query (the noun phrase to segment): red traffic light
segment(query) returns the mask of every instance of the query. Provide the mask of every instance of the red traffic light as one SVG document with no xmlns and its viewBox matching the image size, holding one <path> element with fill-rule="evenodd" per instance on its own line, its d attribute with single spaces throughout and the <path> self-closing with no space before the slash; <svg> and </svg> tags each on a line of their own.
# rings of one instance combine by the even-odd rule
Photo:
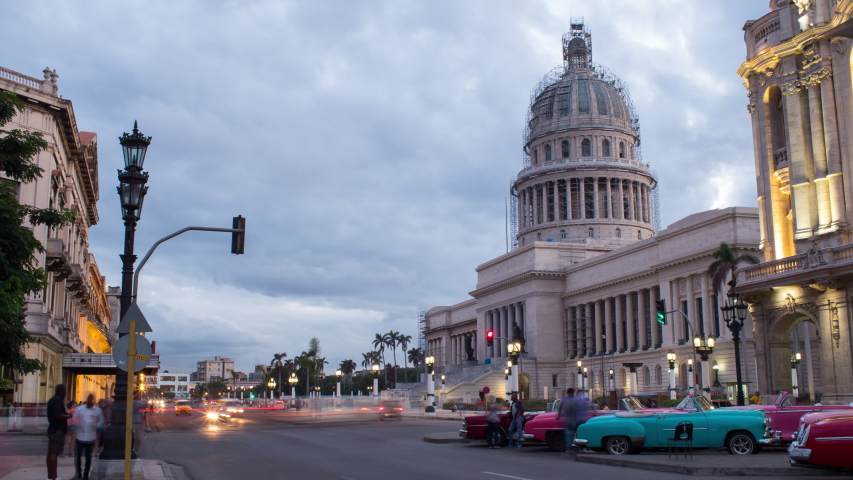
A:
<svg viewBox="0 0 853 480">
<path fill-rule="evenodd" d="M 493 345 L 494 337 L 494 331 L 489 329 L 486 333 L 487 346 L 491 346 Z"/>
</svg>

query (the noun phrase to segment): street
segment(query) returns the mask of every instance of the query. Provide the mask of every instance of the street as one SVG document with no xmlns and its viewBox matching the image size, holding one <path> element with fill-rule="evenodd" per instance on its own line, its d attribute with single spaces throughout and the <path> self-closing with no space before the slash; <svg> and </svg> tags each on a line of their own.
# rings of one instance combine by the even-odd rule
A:
<svg viewBox="0 0 853 480">
<path fill-rule="evenodd" d="M 647 479 L 684 479 L 682 475 L 574 462 L 541 446 L 530 446 L 520 449 L 488 450 L 483 443 L 457 444 L 435 444 L 422 441 L 425 434 L 452 431 L 459 428 L 459 422 L 411 418 L 381 421 L 357 414 L 342 419 L 326 415 L 319 421 L 309 421 L 312 414 L 304 412 L 298 416 L 288 412 L 252 412 L 226 423 L 208 420 L 200 411 L 189 417 L 177 417 L 170 412 L 151 415 L 153 429 L 144 440 L 141 452 L 143 458 L 158 458 L 183 467 L 190 478 L 198 480 L 251 478 L 370 479 L 426 478 L 441 479 L 492 479 L 509 478 L 539 480 L 584 477 Z"/>
</svg>

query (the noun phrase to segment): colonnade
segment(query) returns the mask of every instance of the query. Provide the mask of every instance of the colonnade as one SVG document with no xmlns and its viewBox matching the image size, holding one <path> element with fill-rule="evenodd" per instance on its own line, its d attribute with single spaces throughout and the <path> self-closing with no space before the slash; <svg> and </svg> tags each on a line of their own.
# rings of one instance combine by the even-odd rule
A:
<svg viewBox="0 0 853 480">
<path fill-rule="evenodd" d="M 471 336 L 471 345 L 476 353 L 476 330 L 472 330 L 449 336 L 449 348 L 447 354 L 447 364 L 460 364 L 467 360 L 467 354 L 465 350 L 465 339 L 467 336 Z"/>
<path fill-rule="evenodd" d="M 519 204 L 520 224 L 522 229 L 547 222 L 588 219 L 621 219 L 651 224 L 651 189 L 648 184 L 636 180 L 614 177 L 570 177 L 570 178 L 551 180 L 521 188 L 519 192 Z"/>
<path fill-rule="evenodd" d="M 492 346 L 486 346 L 486 358 L 503 358 L 508 357 L 507 348 L 507 339 L 513 339 L 513 326 L 517 324 L 524 336 L 526 331 L 525 326 L 525 319 L 524 302 L 517 302 L 494 309 L 485 312 L 485 325 L 486 331 L 490 330 L 494 331 L 495 339 Z"/>
</svg>

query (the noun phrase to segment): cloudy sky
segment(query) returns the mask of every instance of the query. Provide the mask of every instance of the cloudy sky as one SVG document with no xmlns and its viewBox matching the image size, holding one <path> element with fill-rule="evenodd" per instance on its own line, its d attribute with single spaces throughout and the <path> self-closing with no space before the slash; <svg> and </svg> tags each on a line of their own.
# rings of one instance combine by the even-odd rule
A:
<svg viewBox="0 0 853 480">
<path fill-rule="evenodd" d="M 127 1 L 42 2 L 37 0 L 4 4 L 3 46 L 0 66 L 39 78 L 45 66 L 58 70 L 60 94 L 73 102 L 79 129 L 99 134 L 100 223 L 90 231 L 90 246 L 109 285 L 119 285 L 123 228 L 115 186 L 122 161 L 117 137 L 138 119 L 141 131 L 154 137 L 146 162 L 150 187 L 135 242 L 140 256 L 159 238 L 189 225 L 230 227 L 231 216 L 247 216 L 246 256 L 230 255 L 230 234 L 190 232 L 161 246 L 142 272 L 139 304 L 153 327 L 164 369 L 194 371 L 196 361 L 217 355 L 232 357 L 243 372 L 281 352 L 296 356 L 315 335 L 332 367 L 345 358 L 362 359 L 375 333 L 393 330 L 417 337 L 417 312 L 466 300 L 476 281 L 474 267 L 506 251 L 504 213 L 509 183 L 522 165 L 522 132 L 531 89 L 545 73 L 562 62 L 560 40 L 572 17 L 583 16 L 592 32 L 594 61 L 606 66 L 628 83 L 641 120 L 643 158 L 659 174 L 662 226 L 699 211 L 735 205 L 755 206 L 752 146 L 745 91 L 735 70 L 745 57 L 742 25 L 769 12 L 767 0 L 700 2 L 695 0 L 425 1 Z"/>
</svg>

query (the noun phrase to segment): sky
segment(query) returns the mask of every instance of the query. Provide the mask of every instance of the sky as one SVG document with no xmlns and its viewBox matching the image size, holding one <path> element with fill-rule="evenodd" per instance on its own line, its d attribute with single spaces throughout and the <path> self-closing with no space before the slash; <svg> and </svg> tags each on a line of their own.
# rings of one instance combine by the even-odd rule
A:
<svg viewBox="0 0 853 480">
<path fill-rule="evenodd" d="M 244 373 L 271 361 L 274 353 L 300 354 L 316 336 L 332 371 L 346 357 L 360 362 L 376 334 L 397 331 L 417 339 L 418 312 L 467 300 L 476 283 L 476 266 L 506 252 L 505 208 L 510 182 L 522 166 L 522 136 L 531 90 L 550 69 L 561 64 L 561 37 L 574 17 L 583 17 L 593 36 L 593 59 L 627 82 L 641 121 L 642 157 L 659 176 L 661 226 L 666 226 L 692 213 L 735 205 L 756 207 L 753 150 L 746 92 L 735 70 L 745 58 L 742 25 L 769 13 L 768 0 L 575 0 L 283 1 L 101 1 L 69 2 L 32 0 L 5 4 L 0 44 L 8 46 L 0 56 L 0 66 L 41 79 L 45 65 L 58 72 L 59 94 L 72 101 L 79 129 L 99 134 L 100 222 L 90 230 L 90 248 L 109 285 L 119 285 L 124 231 L 116 189 L 116 170 L 123 166 L 118 138 L 138 120 L 140 131 L 153 137 L 145 163 L 150 186 L 136 235 L 136 253 L 141 257 L 156 240 L 187 226 L 230 227 L 233 215 L 247 217 L 246 255 L 230 255 L 230 233 L 189 232 L 161 245 L 141 272 L 138 303 L 152 327 L 163 370 L 190 372 L 199 360 L 230 356 Z"/>
</svg>

